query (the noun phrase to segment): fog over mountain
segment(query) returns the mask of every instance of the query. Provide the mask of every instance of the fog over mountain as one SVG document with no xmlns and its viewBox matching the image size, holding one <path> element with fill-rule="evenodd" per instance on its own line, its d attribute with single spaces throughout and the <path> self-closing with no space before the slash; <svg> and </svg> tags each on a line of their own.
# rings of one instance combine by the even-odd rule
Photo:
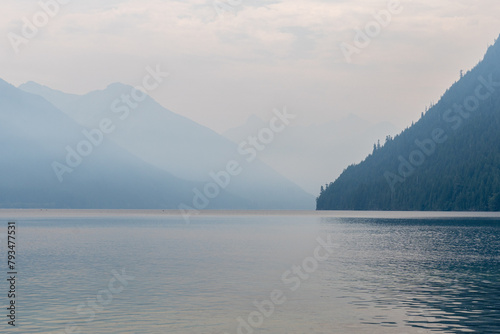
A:
<svg viewBox="0 0 500 334">
<path fill-rule="evenodd" d="M 162 195 L 177 199 L 175 205 L 183 204 L 196 209 L 221 208 L 226 209 L 310 209 L 314 207 L 314 197 L 263 163 L 256 157 L 250 161 L 249 155 L 241 154 L 235 144 L 211 130 L 164 108 L 147 95 L 141 95 L 140 101 L 130 100 L 133 87 L 117 83 L 109 85 L 106 89 L 94 91 L 84 95 L 67 94 L 30 82 L 19 87 L 27 100 L 38 94 L 37 100 L 68 121 L 72 126 L 60 125 L 65 129 L 49 146 L 54 150 L 50 156 L 44 156 L 43 169 L 52 166 L 51 181 L 61 183 L 58 187 L 63 187 L 69 182 L 78 182 L 74 175 L 85 177 L 96 174 L 94 180 L 103 175 L 92 162 L 98 156 L 108 159 L 101 164 L 126 178 L 130 163 L 114 163 L 117 152 L 123 152 L 135 161 L 167 177 L 144 171 L 141 175 L 149 176 L 153 185 L 164 183 L 170 184 L 169 180 L 175 180 L 179 187 Z M 95 131 L 104 132 L 102 144 L 95 145 L 88 157 L 80 157 L 82 161 L 71 173 L 67 168 L 68 145 L 75 151 L 82 140 L 93 141 L 81 134 L 83 128 L 98 137 Z M 44 109 L 35 104 L 30 107 L 42 117 L 36 126 L 43 129 L 45 134 L 32 140 L 42 142 L 59 128 L 43 119 Z M 60 164 L 54 173 L 54 161 Z M 152 206 L 162 208 L 167 206 L 158 204 Z M 36 159 L 30 160 L 40 166 Z M 81 166 L 87 166 L 88 170 L 84 170 Z M 4 102 L 9 103 L 7 96 Z"/>
<path fill-rule="evenodd" d="M 180 201 L 190 201 L 190 190 L 198 184 L 192 182 L 187 182 L 142 161 L 111 141 L 99 138 L 70 118 L 40 96 L 27 93 L 12 86 L 4 81 L 0 80 L 0 154 L 2 158 L 0 169 L 2 177 L 0 181 L 0 207 L 31 208 L 175 208 Z M 86 135 L 94 136 L 97 144 L 93 149 L 80 147 L 89 150 L 88 156 L 77 158 L 77 143 L 86 139 Z M 67 170 L 63 183 L 59 181 L 53 167 L 55 161 L 65 163 L 68 155 L 71 166 Z M 223 195 L 227 200 L 233 197 Z M 71 153 L 67 150 L 69 146 Z"/>
<path fill-rule="evenodd" d="M 332 176 L 338 176 L 350 164 L 360 162 L 372 149 L 374 144 L 379 140 L 383 142 L 386 136 L 397 134 L 398 128 L 389 122 L 372 123 L 353 114 L 338 121 L 332 121 L 321 124 L 315 124 L 307 126 L 293 124 L 279 135 L 259 156 L 263 161 L 288 178 L 295 182 L 311 194 L 319 195 L 320 186 L 330 181 Z M 222 134 L 236 143 L 244 141 L 249 136 L 266 126 L 266 122 L 253 114 L 242 126 L 231 129 Z"/>
</svg>

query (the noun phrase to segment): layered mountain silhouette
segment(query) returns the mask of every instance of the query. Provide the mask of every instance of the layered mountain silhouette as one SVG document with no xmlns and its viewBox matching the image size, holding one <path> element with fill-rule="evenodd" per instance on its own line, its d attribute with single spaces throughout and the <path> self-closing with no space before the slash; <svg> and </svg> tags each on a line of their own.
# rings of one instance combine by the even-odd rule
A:
<svg viewBox="0 0 500 334">
<path fill-rule="evenodd" d="M 299 187 L 258 160 L 247 164 L 237 153 L 237 146 L 209 129 L 165 109 L 147 95 L 133 108 L 122 102 L 112 105 L 124 95 L 130 94 L 132 87 L 120 84 L 112 84 L 105 89 L 80 96 L 59 92 L 32 82 L 17 88 L 0 79 L 0 155 L 3 161 L 0 165 L 0 208 L 113 208 L 178 209 L 180 204 L 197 209 L 310 209 L 315 200 Z M 229 161 L 240 161 L 241 172 L 227 180 L 219 172 L 226 170 Z"/>
<path fill-rule="evenodd" d="M 500 43 L 498 38 L 494 45 L 489 48 L 483 60 L 448 89 L 437 104 L 433 105 L 424 113 L 419 121 L 393 138 L 389 136 L 383 146 L 375 146 L 372 153 L 360 164 L 349 166 L 335 181 L 322 188 L 321 194 L 317 199 L 317 209 L 322 210 L 451 210 L 496 211 L 500 210 Z"/>
</svg>

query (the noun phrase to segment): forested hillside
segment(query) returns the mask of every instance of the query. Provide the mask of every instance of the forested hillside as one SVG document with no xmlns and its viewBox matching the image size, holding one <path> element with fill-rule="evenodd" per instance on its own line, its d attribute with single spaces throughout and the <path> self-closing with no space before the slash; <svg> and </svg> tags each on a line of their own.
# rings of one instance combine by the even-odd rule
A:
<svg viewBox="0 0 500 334">
<path fill-rule="evenodd" d="M 483 60 L 473 69 L 462 75 L 459 81 L 446 91 L 438 103 L 423 112 L 420 120 L 394 138 L 388 137 L 383 145 L 375 145 L 372 154 L 359 164 L 349 166 L 336 181 L 322 188 L 321 194 L 317 199 L 317 210 L 441 210 L 500 211 L 500 39 L 497 39 L 494 45 L 489 48 Z"/>
</svg>

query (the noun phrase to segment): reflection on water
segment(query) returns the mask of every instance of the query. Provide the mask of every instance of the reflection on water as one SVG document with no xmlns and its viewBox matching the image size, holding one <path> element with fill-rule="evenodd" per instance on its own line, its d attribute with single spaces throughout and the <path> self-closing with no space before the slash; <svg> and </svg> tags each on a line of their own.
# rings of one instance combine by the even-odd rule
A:
<svg viewBox="0 0 500 334">
<path fill-rule="evenodd" d="M 181 216 L 128 216 L 46 219 L 25 219 L 18 222 L 20 265 L 19 296 L 19 333 L 71 333 L 64 329 L 72 326 L 82 333 L 193 333 L 197 334 L 270 333 L 277 334 L 300 333 L 500 333 L 500 223 L 496 220 L 345 218 L 299 215 L 281 216 L 214 215 L 197 217 L 187 226 Z M 283 273 L 313 256 L 318 236 L 330 235 L 337 246 L 332 255 L 318 265 L 294 292 L 282 280 Z M 269 299 L 273 289 L 282 291 L 287 302 L 275 306 L 271 316 L 263 318 L 261 326 L 242 328 L 238 319 L 248 320 L 248 316 L 257 310 L 253 303 Z M 104 296 L 114 272 L 123 270 L 134 278 L 119 292 L 109 294 L 105 306 L 95 296 Z"/>
<path fill-rule="evenodd" d="M 334 220 L 326 220 L 325 225 L 331 224 L 340 238 L 345 238 L 343 251 L 337 259 L 342 263 L 342 274 L 337 287 L 345 291 L 345 296 L 359 311 L 371 307 L 383 309 L 399 308 L 405 310 L 406 316 L 404 321 L 407 326 L 420 329 L 422 333 L 434 332 L 449 333 L 471 332 L 476 333 L 500 333 L 500 237 L 500 227 L 497 222 L 487 221 L 431 221 L 427 220 L 399 221 L 380 220 L 361 223 L 355 220 L 345 220 L 340 224 Z M 382 326 L 395 326 L 395 322 L 386 322 L 384 317 L 380 316 L 365 320 L 364 324 L 378 324 Z"/>
</svg>

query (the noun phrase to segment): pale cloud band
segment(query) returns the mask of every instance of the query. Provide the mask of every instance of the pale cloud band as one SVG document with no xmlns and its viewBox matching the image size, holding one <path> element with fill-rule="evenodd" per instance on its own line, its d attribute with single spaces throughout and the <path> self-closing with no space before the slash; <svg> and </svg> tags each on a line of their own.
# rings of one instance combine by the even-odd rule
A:
<svg viewBox="0 0 500 334">
<path fill-rule="evenodd" d="M 58 12 L 18 54 L 13 51 L 7 36 L 13 32 L 19 34 L 25 17 L 31 20 L 47 0 L 5 2 L 0 15 L 1 56 L 4 64 L 0 77 L 17 85 L 32 80 L 69 92 L 84 93 L 116 81 L 129 84 L 137 81 L 141 74 L 134 70 L 146 64 L 165 63 L 179 80 L 155 93 L 159 102 L 175 111 L 218 130 L 239 124 L 252 113 L 268 110 L 272 106 L 286 104 L 308 112 L 305 120 L 315 122 L 341 114 L 354 113 L 364 116 L 390 119 L 402 125 L 410 123 L 432 98 L 438 98 L 460 69 L 472 68 L 500 31 L 500 2 L 491 0 L 461 1 L 401 0 L 405 8 L 369 47 L 347 64 L 338 45 L 344 41 L 353 41 L 356 27 L 361 27 L 372 18 L 374 12 L 387 8 L 387 1 L 356 0 L 350 1 L 291 0 L 283 1 L 233 1 L 234 12 L 219 16 L 212 0 L 171 1 L 153 0 L 63 1 Z M 405 113 L 400 112 L 403 103 L 410 106 Z M 394 94 L 390 104 L 387 95 L 390 90 Z M 407 83 L 403 91 L 401 81 Z M 365 99 L 354 98 L 361 94 Z"/>
</svg>

